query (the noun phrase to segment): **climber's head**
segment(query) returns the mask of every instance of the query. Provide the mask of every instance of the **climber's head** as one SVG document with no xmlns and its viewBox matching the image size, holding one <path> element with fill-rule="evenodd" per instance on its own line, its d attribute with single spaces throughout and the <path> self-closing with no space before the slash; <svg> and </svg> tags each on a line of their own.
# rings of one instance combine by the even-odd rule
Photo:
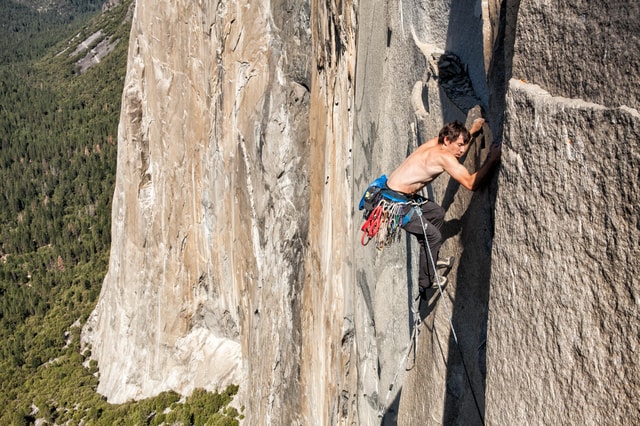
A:
<svg viewBox="0 0 640 426">
<path fill-rule="evenodd" d="M 457 141 L 460 136 L 462 136 L 465 145 L 470 142 L 470 135 L 468 131 L 462 123 L 456 120 L 451 122 L 447 124 L 440 130 L 438 138 L 438 144 L 444 144 L 446 137 L 450 142 Z"/>
</svg>

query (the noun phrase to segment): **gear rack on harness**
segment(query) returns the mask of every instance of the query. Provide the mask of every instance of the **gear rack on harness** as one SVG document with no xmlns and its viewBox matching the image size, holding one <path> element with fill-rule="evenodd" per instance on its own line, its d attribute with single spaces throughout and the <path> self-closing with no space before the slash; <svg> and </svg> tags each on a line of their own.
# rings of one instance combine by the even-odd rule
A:
<svg viewBox="0 0 640 426">
<path fill-rule="evenodd" d="M 379 251 L 400 239 L 398 230 L 409 221 L 414 212 L 414 207 L 424 204 L 427 200 L 419 195 L 411 195 L 392 190 L 387 185 L 387 176 L 383 174 L 370 184 L 365 191 L 359 203 L 359 210 L 364 210 L 363 216 L 365 221 L 361 228 L 362 233 L 361 243 L 366 246 L 373 238 L 377 239 L 376 247 Z"/>
</svg>

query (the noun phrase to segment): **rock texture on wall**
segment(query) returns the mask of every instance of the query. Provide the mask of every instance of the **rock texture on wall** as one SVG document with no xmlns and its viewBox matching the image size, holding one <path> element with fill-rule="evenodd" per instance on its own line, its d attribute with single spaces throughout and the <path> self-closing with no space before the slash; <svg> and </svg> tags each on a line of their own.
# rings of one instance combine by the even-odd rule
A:
<svg viewBox="0 0 640 426">
<path fill-rule="evenodd" d="M 138 0 L 133 18 L 126 83 L 122 102 L 110 265 L 96 309 L 83 330 L 100 370 L 99 392 L 115 403 L 151 396 L 170 389 L 186 394 L 198 387 L 214 390 L 231 383 L 240 384 L 239 405 L 245 405 L 246 424 L 284 425 L 375 424 L 622 424 L 638 415 L 640 365 L 634 355 L 640 344 L 638 277 L 640 147 L 637 79 L 639 63 L 638 6 L 600 1 L 547 4 L 500 0 L 406 2 L 402 1 L 231 1 Z M 503 143 L 503 163 L 482 189 L 472 193 L 442 175 L 424 193 L 446 208 L 442 256 L 457 256 L 444 291 L 430 290 L 428 299 L 417 306 L 417 243 L 406 237 L 382 251 L 360 245 L 361 214 L 355 207 L 368 182 L 391 170 L 446 122 L 456 119 L 469 123 L 481 115 L 487 120 L 483 135 L 471 145 L 463 163 L 471 172 L 484 163 L 491 142 Z"/>
<path fill-rule="evenodd" d="M 634 424 L 640 416 L 640 363 L 636 354 L 640 346 L 640 263 L 640 189 L 640 116 L 638 109 L 640 62 L 640 5 L 636 3 L 595 1 L 549 4 L 522 1 L 518 10 L 513 59 L 513 75 L 507 90 L 503 138 L 505 146 L 495 214 L 495 235 L 492 257 L 489 326 L 487 346 L 487 419 L 493 424 Z"/>
<path fill-rule="evenodd" d="M 136 6 L 132 29 L 127 77 L 123 96 L 116 186 L 113 205 L 113 240 L 109 270 L 97 308 L 85 329 L 100 367 L 100 391 L 114 403 L 146 397 L 170 388 L 186 394 L 198 386 L 213 389 L 237 382 L 252 397 L 246 399 L 248 418 L 281 419 L 298 416 L 299 409 L 287 395 L 300 393 L 298 373 L 301 348 L 301 293 L 308 221 L 309 93 L 310 82 L 308 5 L 225 2 L 138 2 Z M 270 6 L 288 13 L 273 16 Z"/>
</svg>

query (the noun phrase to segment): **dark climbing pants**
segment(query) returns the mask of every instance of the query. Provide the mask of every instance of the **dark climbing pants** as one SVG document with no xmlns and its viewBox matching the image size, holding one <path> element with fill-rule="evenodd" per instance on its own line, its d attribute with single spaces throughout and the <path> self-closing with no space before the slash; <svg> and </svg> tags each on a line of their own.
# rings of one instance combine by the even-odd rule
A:
<svg viewBox="0 0 640 426">
<path fill-rule="evenodd" d="M 419 274 L 419 283 L 420 287 L 425 288 L 431 286 L 435 279 L 435 271 L 433 266 L 438 259 L 438 253 L 442 243 L 441 229 L 444 222 L 444 216 L 445 212 L 443 208 L 434 202 L 428 201 L 420 206 L 422 213 L 422 222 L 418 212 L 414 211 L 411 217 L 403 229 L 410 234 L 415 235 L 420 245 Z M 427 252 L 427 246 L 427 241 L 433 261 L 433 265 Z M 422 226 L 423 222 L 425 227 L 424 232 Z M 425 233 L 427 239 L 425 242 Z"/>
</svg>

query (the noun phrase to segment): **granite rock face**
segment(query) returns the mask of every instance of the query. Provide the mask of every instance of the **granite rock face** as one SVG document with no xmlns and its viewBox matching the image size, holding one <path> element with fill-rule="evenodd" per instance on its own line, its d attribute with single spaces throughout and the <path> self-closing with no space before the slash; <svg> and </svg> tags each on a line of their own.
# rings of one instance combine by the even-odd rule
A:
<svg viewBox="0 0 640 426">
<path fill-rule="evenodd" d="M 495 424 L 621 423 L 638 415 L 640 365 L 634 355 L 640 344 L 638 304 L 639 192 L 640 163 L 638 97 L 639 32 L 633 14 L 613 13 L 613 3 L 464 2 L 286 1 L 203 2 L 138 0 L 134 14 L 119 134 L 118 169 L 114 199 L 110 266 L 97 307 L 83 331 L 101 371 L 99 390 L 111 403 L 143 398 L 171 389 L 187 395 L 197 386 L 212 390 L 231 383 L 240 384 L 239 405 L 245 405 L 246 424 Z M 361 215 L 356 206 L 367 184 L 382 173 L 390 173 L 414 148 L 437 133 L 442 124 L 455 119 L 468 123 L 482 115 L 487 121 L 483 134 L 470 147 L 463 164 L 472 172 L 483 164 L 491 142 L 503 143 L 503 162 L 482 189 L 472 193 L 442 175 L 424 193 L 446 208 L 442 256 L 457 256 L 443 291 L 429 290 L 426 301 L 416 304 L 418 244 L 406 236 L 383 252 L 360 244 Z M 578 30 L 573 40 L 564 37 L 571 23 Z"/>
<path fill-rule="evenodd" d="M 113 241 L 110 265 L 98 306 L 86 330 L 100 366 L 100 391 L 114 402 L 143 398 L 171 388 L 186 394 L 196 387 L 212 389 L 236 382 L 252 393 L 246 408 L 257 418 L 268 419 L 274 412 L 284 417 L 283 410 L 297 411 L 282 401 L 296 390 L 301 336 L 299 307 L 308 219 L 300 214 L 308 209 L 309 95 L 310 77 L 307 62 L 302 60 L 310 42 L 308 5 L 289 5 L 288 21 L 283 16 L 273 17 L 267 4 L 228 2 L 211 3 L 139 1 L 135 7 L 119 137 L 118 169 L 113 208 Z"/>
<path fill-rule="evenodd" d="M 640 174 L 640 115 L 638 111 L 640 56 L 639 5 L 622 2 L 582 2 L 553 5 L 521 1 L 514 40 L 513 73 L 507 90 L 504 125 L 504 156 L 495 211 L 495 236 L 492 255 L 490 306 L 487 348 L 487 419 L 493 424 L 628 424 L 639 418 L 640 366 L 636 353 L 640 345 L 640 262 L 640 193 L 637 181 Z"/>
</svg>

